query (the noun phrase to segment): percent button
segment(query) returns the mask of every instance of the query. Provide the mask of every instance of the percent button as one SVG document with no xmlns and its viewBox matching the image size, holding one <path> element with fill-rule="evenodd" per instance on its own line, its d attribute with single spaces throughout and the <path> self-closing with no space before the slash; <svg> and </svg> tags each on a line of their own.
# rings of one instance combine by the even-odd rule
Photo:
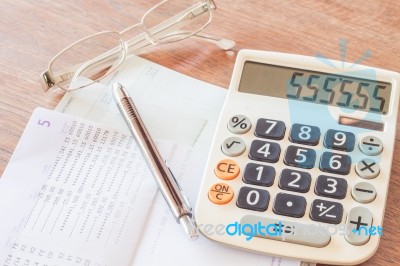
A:
<svg viewBox="0 0 400 266">
<path fill-rule="evenodd" d="M 243 134 L 249 131 L 251 127 L 251 123 L 249 118 L 243 115 L 236 115 L 230 118 L 228 125 L 228 128 L 232 133 L 237 134 Z"/>
</svg>

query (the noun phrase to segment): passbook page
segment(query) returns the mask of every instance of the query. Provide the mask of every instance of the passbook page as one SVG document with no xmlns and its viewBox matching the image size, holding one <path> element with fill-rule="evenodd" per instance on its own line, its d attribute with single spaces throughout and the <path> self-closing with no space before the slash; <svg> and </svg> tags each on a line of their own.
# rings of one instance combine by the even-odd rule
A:
<svg viewBox="0 0 400 266">
<path fill-rule="evenodd" d="M 132 259 L 157 188 L 153 179 L 130 133 L 117 131 L 83 119 L 44 109 L 37 109 L 32 116 L 8 166 L 0 180 L 0 265 L 128 265 Z"/>
</svg>

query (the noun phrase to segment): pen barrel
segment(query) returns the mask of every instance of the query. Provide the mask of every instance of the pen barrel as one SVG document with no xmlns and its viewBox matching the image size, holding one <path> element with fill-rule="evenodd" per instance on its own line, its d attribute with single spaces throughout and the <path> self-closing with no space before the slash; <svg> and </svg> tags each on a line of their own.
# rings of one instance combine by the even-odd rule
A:
<svg viewBox="0 0 400 266">
<path fill-rule="evenodd" d="M 185 199 L 181 192 L 180 188 L 176 182 L 175 179 L 164 162 L 148 131 L 143 122 L 139 114 L 139 113 L 130 97 L 123 97 L 117 105 L 123 115 L 132 134 L 157 184 L 160 191 L 170 208 L 178 223 L 180 218 L 185 215 L 191 216 L 191 209 L 186 203 Z"/>
</svg>

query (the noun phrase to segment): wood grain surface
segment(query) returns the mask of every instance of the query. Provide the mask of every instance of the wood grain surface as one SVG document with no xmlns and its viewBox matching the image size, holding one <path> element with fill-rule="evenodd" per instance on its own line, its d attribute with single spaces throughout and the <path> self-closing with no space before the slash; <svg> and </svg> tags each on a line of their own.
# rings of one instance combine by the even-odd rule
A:
<svg viewBox="0 0 400 266">
<path fill-rule="evenodd" d="M 320 53 L 331 59 L 342 60 L 339 45 L 340 40 L 347 41 L 346 61 L 354 62 L 367 50 L 372 52 L 371 56 L 365 60 L 363 64 L 400 72 L 400 1 L 396 0 L 329 0 L 290 0 L 286 1 L 270 0 L 243 0 L 237 1 L 215 0 L 218 7 L 211 24 L 205 31 L 206 33 L 235 40 L 238 46 L 232 51 L 226 52 L 210 44 L 191 39 L 178 43 L 155 47 L 143 52 L 140 56 L 195 78 L 227 88 L 238 50 L 244 48 L 265 50 L 314 56 Z M 61 90 L 46 95 L 39 86 L 39 74 L 45 70 L 49 61 L 56 53 L 69 44 L 89 34 L 105 30 L 121 30 L 139 21 L 141 16 L 158 1 L 117 0 L 72 0 L 68 1 L 32 0 L 0 0 L 0 174 L 2 174 L 13 152 L 27 122 L 34 108 L 39 106 L 53 109 L 62 97 Z M 400 265 L 400 233 L 397 228 L 400 224 L 400 169 L 400 137 L 397 132 L 394 160 L 384 223 L 384 233 L 377 254 L 362 265 Z"/>
</svg>

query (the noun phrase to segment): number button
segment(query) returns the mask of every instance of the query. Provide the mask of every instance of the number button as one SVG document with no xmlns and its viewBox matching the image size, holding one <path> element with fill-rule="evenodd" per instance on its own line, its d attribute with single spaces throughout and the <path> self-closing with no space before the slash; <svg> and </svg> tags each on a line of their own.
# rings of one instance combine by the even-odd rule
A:
<svg viewBox="0 0 400 266">
<path fill-rule="evenodd" d="M 339 131 L 331 129 L 329 130 L 328 130 L 325 136 L 324 142 L 324 146 L 327 148 L 332 149 L 346 151 L 353 151 L 355 143 L 355 136 L 352 132 Z"/>
<path fill-rule="evenodd" d="M 350 156 L 346 155 L 328 152 L 324 152 L 321 157 L 320 165 L 320 169 L 325 172 L 333 173 L 338 174 L 345 175 L 349 174 L 351 166 L 352 161 Z"/>
<path fill-rule="evenodd" d="M 240 156 L 244 152 L 246 147 L 244 141 L 241 139 L 237 137 L 230 137 L 224 141 L 221 147 L 222 152 L 226 155 L 229 156 L 233 157 Z"/>
<path fill-rule="evenodd" d="M 332 202 L 324 200 L 317 199 L 313 201 L 311 208 L 310 214 L 310 218 L 315 221 L 323 222 L 333 224 L 338 224 L 341 222 L 343 214 L 343 208 L 342 204 L 334 202 Z"/>
<path fill-rule="evenodd" d="M 316 145 L 319 143 L 320 135 L 320 130 L 318 127 L 306 125 L 298 124 L 293 124 L 290 134 L 290 141 L 296 143 L 298 143 L 308 145 Z"/>
<path fill-rule="evenodd" d="M 284 169 L 281 174 L 279 182 L 279 187 L 282 189 L 297 192 L 305 193 L 309 191 L 311 183 L 311 176 L 310 174 L 306 172 L 288 169 Z"/>
<path fill-rule="evenodd" d="M 235 115 L 229 120 L 228 127 L 229 131 L 230 131 L 235 134 L 243 134 L 247 132 L 248 132 L 251 127 L 251 123 L 249 118 L 243 115 Z"/>
<path fill-rule="evenodd" d="M 347 191 L 347 182 L 345 179 L 322 175 L 320 175 L 317 179 L 315 187 L 315 193 L 320 196 L 323 196 L 332 198 L 341 199 L 345 198 Z"/>
<path fill-rule="evenodd" d="M 284 122 L 280 121 L 267 119 L 263 118 L 259 118 L 261 119 L 258 119 L 255 131 L 255 136 L 262 138 L 266 138 L 270 139 L 279 140 L 283 139 L 285 132 L 286 128 Z"/>
<path fill-rule="evenodd" d="M 240 208 L 258 211 L 263 211 L 267 210 L 270 196 L 269 197 L 269 192 L 265 190 L 248 187 L 242 187 L 239 192 L 238 200 L 237 201 L 236 205 Z"/>
<path fill-rule="evenodd" d="M 374 156 L 379 154 L 381 153 L 383 149 L 383 145 L 382 141 L 378 138 L 373 136 L 368 136 L 366 137 L 365 137 L 360 141 L 359 146 L 360 150 L 366 155 L 370 156 Z"/>
<path fill-rule="evenodd" d="M 274 213 L 281 215 L 300 218 L 304 216 L 305 211 L 306 207 L 306 201 L 304 197 L 290 194 L 282 193 L 278 193 L 275 199 L 274 205 L 273 209 Z"/>
<path fill-rule="evenodd" d="M 245 171 L 243 177 L 243 182 L 246 183 L 256 185 L 266 186 L 270 186 L 273 184 L 275 176 L 275 170 L 274 168 L 270 166 L 252 163 L 250 163 L 246 165 Z"/>
<path fill-rule="evenodd" d="M 219 183 L 215 184 L 210 188 L 208 193 L 208 197 L 210 201 L 216 204 L 221 205 L 229 203 L 232 199 L 234 195 L 233 190 L 229 185 L 222 183 Z"/>
<path fill-rule="evenodd" d="M 239 165 L 234 161 L 232 160 L 227 159 L 219 161 L 214 170 L 214 172 L 218 178 L 225 180 L 231 180 L 235 178 L 239 175 L 240 169 Z"/>
<path fill-rule="evenodd" d="M 284 160 L 284 163 L 289 166 L 293 166 L 303 168 L 309 169 L 313 168 L 315 163 L 316 157 L 316 152 L 312 149 L 304 148 L 292 145 L 287 148 Z"/>
<path fill-rule="evenodd" d="M 254 160 L 267 162 L 274 163 L 278 161 L 280 153 L 280 146 L 276 143 L 258 140 L 254 140 L 251 145 L 249 154 L 249 158 Z"/>
</svg>

